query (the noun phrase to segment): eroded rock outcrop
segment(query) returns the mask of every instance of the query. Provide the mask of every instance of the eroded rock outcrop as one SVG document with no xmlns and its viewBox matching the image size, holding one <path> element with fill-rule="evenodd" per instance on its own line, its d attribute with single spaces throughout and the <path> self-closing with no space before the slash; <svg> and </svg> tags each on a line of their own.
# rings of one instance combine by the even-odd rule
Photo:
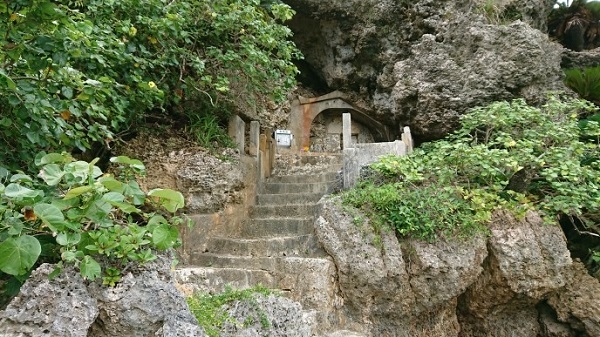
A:
<svg viewBox="0 0 600 337">
<path fill-rule="evenodd" d="M 190 312 L 184 299 L 173 283 L 167 258 L 154 261 L 134 273 L 127 273 L 115 288 L 102 287 L 96 282 L 84 281 L 78 272 L 72 269 L 65 270 L 54 279 L 49 280 L 48 276 L 55 267 L 45 264 L 34 271 L 31 278 L 25 283 L 20 293 L 9 305 L 6 310 L 0 312 L 0 337 L 34 336 L 111 337 L 149 336 L 158 337 L 201 337 L 205 335 Z"/>
<path fill-rule="evenodd" d="M 599 314 L 593 308 L 600 308 L 600 300 L 586 293 L 595 291 L 600 285 L 597 280 L 575 267 L 571 259 L 560 227 L 544 225 L 542 219 L 534 213 L 528 213 L 524 219 L 516 219 L 507 212 L 497 212 L 490 226 L 489 237 L 480 236 L 466 240 L 443 240 L 434 244 L 415 240 L 397 240 L 392 232 L 375 233 L 367 221 L 355 221 L 364 218 L 359 214 L 351 215 L 343 211 L 338 198 L 321 201 L 322 211 L 316 225 L 317 234 L 326 251 L 332 256 L 338 269 L 338 279 L 346 314 L 363 329 L 352 328 L 372 336 L 556 336 L 561 331 L 568 336 L 597 336 Z"/>
<path fill-rule="evenodd" d="M 352 1 L 286 0 L 298 13 L 290 25 L 295 33 L 295 41 L 305 55 L 304 71 L 311 74 L 310 79 L 304 81 L 327 90 L 341 90 L 380 121 L 397 126 L 409 125 L 415 137 L 420 140 L 438 138 L 454 128 L 458 117 L 470 108 L 495 101 L 524 97 L 532 101 L 544 100 L 547 90 L 564 90 L 560 66 L 562 47 L 550 41 L 545 32 L 547 15 L 555 2 L 551 0 L 455 1 L 433 0 L 405 1 L 356 0 Z"/>
</svg>

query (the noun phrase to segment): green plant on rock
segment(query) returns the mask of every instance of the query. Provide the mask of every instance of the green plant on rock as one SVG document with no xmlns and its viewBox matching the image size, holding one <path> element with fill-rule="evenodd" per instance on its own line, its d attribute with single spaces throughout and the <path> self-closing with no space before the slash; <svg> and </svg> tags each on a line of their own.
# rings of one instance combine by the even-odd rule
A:
<svg viewBox="0 0 600 337">
<path fill-rule="evenodd" d="M 27 276 L 40 258 L 60 261 L 58 271 L 65 264 L 74 265 L 84 278 L 92 280 L 102 276 L 104 284 L 112 286 L 119 281 L 121 271 L 131 263 L 144 263 L 156 259 L 156 250 L 165 250 L 178 245 L 178 226 L 184 220 L 174 214 L 184 206 L 184 199 L 181 193 L 167 189 L 155 189 L 146 193 L 142 191 L 133 177 L 144 172 L 144 165 L 139 161 L 123 156 L 112 158 L 112 162 L 119 165 L 119 179 L 109 174 L 105 174 L 95 165 L 97 159 L 91 162 L 75 160 L 69 154 L 41 153 L 35 159 L 40 173 L 35 177 L 19 172 L 12 172 L 0 167 L 0 276 L 5 280 L 9 275 L 20 280 Z"/>
<path fill-rule="evenodd" d="M 260 285 L 251 288 L 240 290 L 233 289 L 230 287 L 226 287 L 224 292 L 214 295 L 199 293 L 187 298 L 187 302 L 190 309 L 198 321 L 199 325 L 203 328 L 205 333 L 210 337 L 219 337 L 221 330 L 226 322 L 234 324 L 240 324 L 240 322 L 235 321 L 225 310 L 226 305 L 238 301 L 243 301 L 248 302 L 256 307 L 258 306 L 255 296 L 258 294 L 265 296 L 273 294 L 272 290 Z M 259 310 L 259 320 L 262 328 L 267 329 L 270 327 L 270 323 L 265 313 Z M 255 317 L 246 317 L 241 324 L 246 325 L 254 324 Z"/>
<path fill-rule="evenodd" d="M 461 118 L 461 128 L 446 139 L 426 144 L 409 156 L 388 156 L 370 166 L 380 177 L 364 182 L 344 195 L 345 202 L 366 211 L 371 217 L 396 229 L 399 235 L 432 239 L 443 233 L 457 234 L 484 231 L 494 211 L 499 208 L 510 209 L 518 215 L 530 210 L 539 210 L 549 222 L 556 222 L 561 215 L 576 217 L 592 228 L 600 217 L 600 161 L 598 156 L 600 129 L 598 122 L 590 120 L 583 129 L 578 124 L 578 117 L 596 109 L 589 102 L 578 100 L 562 101 L 553 96 L 541 107 L 528 106 L 523 100 L 493 103 L 486 107 L 475 108 Z"/>
</svg>

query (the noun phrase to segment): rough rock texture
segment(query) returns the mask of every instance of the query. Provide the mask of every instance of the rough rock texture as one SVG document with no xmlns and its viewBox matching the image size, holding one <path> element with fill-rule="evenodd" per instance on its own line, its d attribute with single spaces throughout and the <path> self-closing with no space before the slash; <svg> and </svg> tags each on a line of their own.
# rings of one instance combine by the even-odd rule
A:
<svg viewBox="0 0 600 337">
<path fill-rule="evenodd" d="M 573 280 L 567 284 L 564 290 L 555 294 L 548 299 L 548 302 L 556 312 L 559 321 L 567 324 L 580 335 L 587 333 L 588 336 L 600 336 L 600 282 L 595 278 L 589 275 L 584 266 L 580 263 L 575 263 L 572 268 Z"/>
<path fill-rule="evenodd" d="M 172 337 L 200 337 L 205 336 L 190 312 L 183 297 L 176 289 L 171 277 L 168 260 L 162 258 L 139 270 L 125 275 L 122 282 L 114 288 L 101 287 L 98 283 L 84 281 L 76 270 L 66 270 L 53 280 L 48 280 L 48 274 L 53 270 L 53 266 L 45 264 L 33 272 L 32 276 L 25 284 L 20 293 L 9 305 L 6 310 L 0 312 L 0 336 L 5 337 L 30 336 L 46 336 L 129 337 L 133 336 Z"/>
<path fill-rule="evenodd" d="M 562 68 L 577 68 L 596 67 L 600 65 L 600 48 L 590 50 L 586 50 L 579 52 L 574 51 L 566 49 L 563 55 L 562 64 Z"/>
<path fill-rule="evenodd" d="M 143 267 L 135 276 L 131 273 L 125 275 L 120 283 L 114 288 L 101 287 L 96 283 L 91 283 L 88 288 L 89 293 L 98 300 L 99 315 L 90 328 L 88 337 L 149 336 L 185 336 L 192 337 L 204 335 L 198 326 L 196 320 L 190 312 L 182 295 L 175 287 L 170 269 L 170 262 L 166 259 L 160 259 Z"/>
<path fill-rule="evenodd" d="M 540 333 L 540 328 L 536 306 L 551 293 L 560 289 L 570 281 L 570 268 L 572 263 L 563 234 L 559 226 L 544 226 L 541 218 L 534 213 L 530 213 L 522 220 L 517 220 L 506 211 L 496 214 L 490 227 L 491 235 L 488 241 L 489 254 L 484 264 L 484 273 L 463 295 L 460 300 L 460 319 L 463 326 L 463 336 L 534 336 Z"/>
<path fill-rule="evenodd" d="M 45 263 L 32 273 L 31 277 L 23 286 L 20 295 L 11 301 L 6 310 L 0 312 L 0 337 L 30 336 L 43 337 L 63 336 L 68 337 L 86 337 L 89 326 L 95 321 L 99 311 L 97 300 L 90 295 L 85 283 L 79 275 L 70 270 L 65 271 L 52 280 L 48 280 L 48 275 L 53 271 L 54 267 Z"/>
<path fill-rule="evenodd" d="M 347 328 L 373 336 L 458 336 L 462 337 L 505 336 L 599 336 L 600 304 L 600 283 L 572 262 L 560 227 L 544 225 L 536 213 L 528 213 L 524 219 L 516 219 L 507 212 L 497 212 L 491 224 L 489 238 L 477 237 L 463 241 L 457 240 L 442 241 L 432 244 L 416 240 L 397 240 L 392 232 L 374 233 L 372 228 L 360 213 L 353 214 L 343 211 L 338 198 L 320 200 L 322 212 L 316 223 L 316 232 L 325 249 L 333 258 L 338 269 L 338 282 L 344 302 L 343 309 L 358 327 L 348 323 Z"/>
<path fill-rule="evenodd" d="M 161 134 L 146 132 L 129 141 L 123 148 L 119 148 L 116 152 L 123 155 L 142 160 L 146 166 L 147 176 L 138 179 L 143 189 L 148 190 L 155 188 L 170 188 L 180 190 L 186 198 L 186 213 L 212 213 L 223 209 L 226 204 L 240 203 L 243 199 L 244 179 L 245 173 L 239 163 L 240 155 L 233 149 L 224 149 L 218 154 L 212 154 L 206 149 L 187 141 L 185 137 L 169 129 L 165 129 Z"/>
<path fill-rule="evenodd" d="M 550 41 L 545 33 L 546 15 L 555 3 L 551 0 L 456 1 L 434 0 L 402 1 L 396 0 L 336 0 L 332 1 L 310 0 L 286 0 L 298 13 L 290 25 L 295 34 L 294 40 L 306 57 L 300 69 L 311 76 L 303 81 L 324 91 L 341 90 L 381 121 L 394 126 L 409 125 L 417 140 L 437 138 L 456 127 L 457 117 L 472 107 L 493 101 L 524 97 L 534 102 L 543 99 L 547 90 L 564 89 L 560 67 L 562 47 Z"/>
<path fill-rule="evenodd" d="M 337 266 L 340 289 L 344 297 L 344 306 L 350 316 L 364 328 L 371 327 L 369 333 L 375 336 L 458 336 L 459 328 L 456 316 L 456 299 L 468 286 L 474 282 L 482 271 L 481 265 L 487 254 L 484 238 L 478 238 L 471 242 L 440 242 L 437 246 L 417 241 L 403 241 L 400 245 L 392 232 L 384 231 L 377 235 L 372 230 L 367 222 L 357 225 L 353 225 L 353 217 L 340 211 L 337 200 L 322 202 L 322 214 L 316 222 L 317 234 L 326 251 L 332 256 Z M 381 246 L 370 243 L 381 240 Z"/>
<path fill-rule="evenodd" d="M 313 316 L 306 312 L 302 311 L 302 306 L 298 303 L 286 298 L 273 295 L 266 297 L 262 295 L 256 295 L 253 300 L 237 301 L 233 303 L 226 305 L 225 309 L 232 319 L 224 324 L 221 334 L 224 337 L 234 336 L 239 337 L 260 337 L 264 336 L 275 337 L 307 337 L 311 336 L 311 330 L 315 323 Z"/>
</svg>

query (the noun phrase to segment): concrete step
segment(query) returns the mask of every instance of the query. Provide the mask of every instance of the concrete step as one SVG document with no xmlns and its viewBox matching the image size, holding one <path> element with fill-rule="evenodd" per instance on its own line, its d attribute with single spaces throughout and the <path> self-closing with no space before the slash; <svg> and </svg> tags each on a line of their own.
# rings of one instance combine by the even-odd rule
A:
<svg viewBox="0 0 600 337">
<path fill-rule="evenodd" d="M 212 263 L 212 266 L 201 266 L 197 264 L 179 267 L 173 272 L 179 288 L 186 294 L 198 291 L 213 293 L 222 292 L 227 284 L 235 288 L 248 288 L 260 284 L 266 287 L 281 290 L 283 295 L 301 303 L 305 309 L 320 309 L 331 306 L 330 300 L 335 296 L 335 277 L 336 269 L 332 260 L 328 258 L 300 258 L 296 257 L 272 258 L 229 257 L 215 255 L 205 260 Z"/>
<path fill-rule="evenodd" d="M 223 292 L 226 286 L 237 289 L 246 289 L 260 284 L 268 288 L 277 288 L 277 280 L 272 274 L 267 271 L 261 270 L 251 270 L 243 268 L 220 268 L 204 267 L 186 266 L 188 267 L 177 268 L 174 272 L 175 281 L 187 296 L 197 292 L 209 293 L 211 294 Z"/>
<path fill-rule="evenodd" d="M 259 238 L 285 236 L 291 236 L 313 234 L 314 232 L 314 217 L 310 216 L 305 217 L 289 217 L 253 218 L 245 224 L 241 230 L 241 237 L 246 238 Z"/>
<path fill-rule="evenodd" d="M 319 174 L 306 174 L 284 175 L 278 175 L 272 176 L 266 181 L 269 183 L 304 183 L 308 182 L 317 183 L 327 183 L 336 181 L 338 175 L 338 171 L 329 171 Z"/>
<path fill-rule="evenodd" d="M 257 205 L 279 205 L 294 204 L 311 203 L 315 203 L 319 201 L 323 195 L 323 193 L 290 193 L 285 195 L 279 194 L 261 194 L 257 195 Z"/>
<path fill-rule="evenodd" d="M 289 257 L 293 256 L 300 257 L 324 257 L 326 252 L 319 246 L 317 238 L 313 235 L 301 235 L 299 236 L 293 236 L 269 238 L 245 239 L 226 238 L 216 237 L 208 239 L 204 252 L 214 254 L 225 254 L 243 256 L 268 257 Z"/>
<path fill-rule="evenodd" d="M 260 194 L 278 194 L 301 193 L 319 193 L 324 194 L 329 192 L 332 190 L 333 182 L 327 182 L 309 183 L 311 182 L 303 183 L 273 183 L 267 182 L 261 185 Z"/>
<path fill-rule="evenodd" d="M 193 253 L 188 264 L 197 267 L 223 268 L 232 269 L 259 270 L 275 273 L 282 272 L 285 268 L 286 273 L 290 272 L 294 273 L 297 272 L 285 267 L 293 263 L 294 265 L 315 264 L 323 263 L 330 260 L 322 258 L 288 257 L 259 257 L 206 253 Z"/>
<path fill-rule="evenodd" d="M 252 218 L 284 217 L 308 217 L 316 215 L 317 205 L 314 203 L 301 203 L 299 204 L 269 205 L 259 205 L 253 206 L 250 213 Z"/>
</svg>

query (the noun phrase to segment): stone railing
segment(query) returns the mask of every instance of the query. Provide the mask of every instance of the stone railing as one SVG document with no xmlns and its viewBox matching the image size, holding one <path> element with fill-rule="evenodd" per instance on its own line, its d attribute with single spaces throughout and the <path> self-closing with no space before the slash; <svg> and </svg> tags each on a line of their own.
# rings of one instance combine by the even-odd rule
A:
<svg viewBox="0 0 600 337">
<path fill-rule="evenodd" d="M 367 143 L 361 143 L 351 144 L 351 121 L 349 113 L 344 113 L 343 118 L 343 186 L 345 189 L 354 186 L 360 176 L 360 172 L 361 168 L 377 160 L 381 157 L 388 154 L 403 155 L 411 153 L 413 149 L 413 141 L 409 127 L 404 127 L 401 139 L 393 142 Z"/>
<path fill-rule="evenodd" d="M 273 130 L 268 128 L 261 135 L 260 130 L 260 125 L 258 121 L 249 121 L 250 126 L 247 137 L 246 122 L 240 117 L 236 115 L 231 118 L 229 122 L 229 134 L 236 144 L 241 154 L 247 154 L 255 158 L 257 163 L 258 178 L 260 182 L 271 175 L 274 166 L 275 158 L 275 145 L 272 136 Z M 247 149 L 245 142 L 247 138 L 249 141 Z"/>
</svg>

